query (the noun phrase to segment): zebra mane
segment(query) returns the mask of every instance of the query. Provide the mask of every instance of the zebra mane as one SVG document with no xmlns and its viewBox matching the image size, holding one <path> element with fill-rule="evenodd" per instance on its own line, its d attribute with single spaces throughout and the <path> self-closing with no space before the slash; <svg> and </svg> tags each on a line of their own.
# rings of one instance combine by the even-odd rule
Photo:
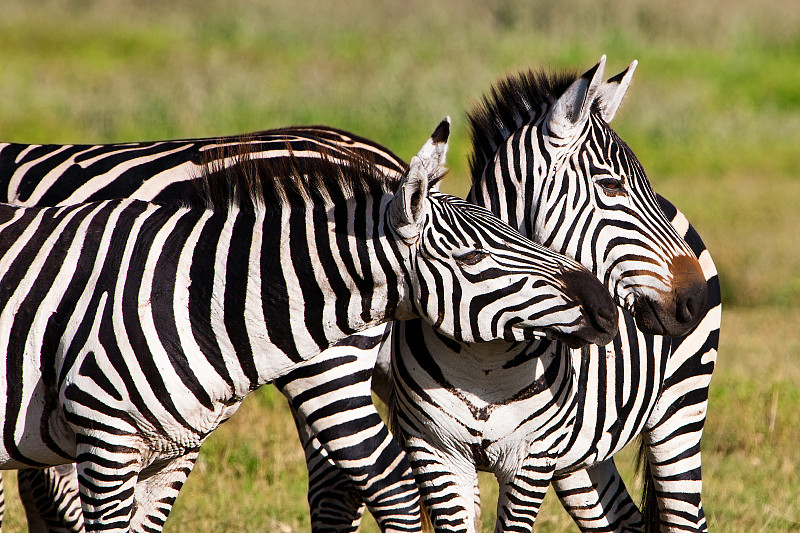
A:
<svg viewBox="0 0 800 533">
<path fill-rule="evenodd" d="M 496 83 L 480 100 L 467 115 L 473 147 L 473 152 L 470 158 L 470 170 L 473 182 L 479 178 L 484 168 L 496 151 L 513 133 L 524 125 L 543 115 L 580 75 L 575 71 L 548 72 L 537 70 L 529 70 L 510 75 Z M 599 111 L 598 102 L 594 102 L 592 110 Z"/>
<path fill-rule="evenodd" d="M 258 205 L 268 210 L 288 205 L 318 204 L 326 206 L 355 197 L 376 196 L 395 191 L 401 179 L 396 175 L 387 175 L 367 155 L 321 150 L 317 143 L 306 152 L 295 142 L 290 146 L 287 141 L 285 155 L 272 154 L 268 157 L 259 156 L 258 149 L 249 136 L 244 136 L 233 144 L 228 144 L 204 154 L 200 176 L 192 181 L 193 187 L 186 202 L 188 206 L 219 211 L 234 206 L 243 211 L 253 213 Z"/>
</svg>

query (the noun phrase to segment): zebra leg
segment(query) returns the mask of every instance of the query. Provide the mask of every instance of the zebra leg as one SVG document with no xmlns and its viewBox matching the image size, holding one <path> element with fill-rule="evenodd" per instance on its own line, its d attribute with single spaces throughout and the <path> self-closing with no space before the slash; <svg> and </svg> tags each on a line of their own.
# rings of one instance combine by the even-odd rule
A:
<svg viewBox="0 0 800 533">
<path fill-rule="evenodd" d="M 532 531 L 534 523 L 555 471 L 556 454 L 547 452 L 537 452 L 529 454 L 517 468 L 497 475 L 499 486 L 499 495 L 497 507 L 497 521 L 495 527 L 495 533 L 510 531 L 519 532 L 528 532 Z"/>
<path fill-rule="evenodd" d="M 647 467 L 646 474 L 652 484 L 658 504 L 658 517 L 651 517 L 654 523 L 659 523 L 661 532 L 704 532 L 708 530 L 701 499 L 700 439 L 684 433 L 688 428 L 676 428 L 677 432 L 669 431 L 644 432 Z"/>
<path fill-rule="evenodd" d="M 701 438 L 706 414 L 709 373 L 696 372 L 680 381 L 680 386 L 666 389 L 659 400 L 655 414 L 648 422 L 643 433 L 643 449 L 646 460 L 645 469 L 646 486 L 645 497 L 648 490 L 653 490 L 658 504 L 658 516 L 654 516 L 645 509 L 645 519 L 654 524 L 660 524 L 661 531 L 702 532 L 708 531 L 701 499 Z M 679 391 L 690 391 L 678 396 Z M 669 407 L 664 411 L 663 404 Z"/>
<path fill-rule="evenodd" d="M 86 532 L 125 533 L 132 530 L 131 523 L 135 506 L 135 489 L 142 459 L 141 449 L 133 439 L 111 441 L 108 434 L 91 435 L 78 433 L 76 439 L 78 481 Z"/>
<path fill-rule="evenodd" d="M 701 499 L 701 439 L 707 410 L 708 388 L 716 357 L 716 349 L 718 337 L 719 317 L 718 307 L 716 311 L 708 314 L 694 331 L 681 341 L 673 351 L 668 364 L 668 370 L 664 388 L 642 434 L 646 485 L 645 495 L 654 493 L 658 509 L 656 517 L 655 506 L 645 507 L 645 520 L 654 525 L 660 524 L 661 531 L 703 532 L 708 530 Z M 693 337 L 704 340 L 703 346 L 698 349 L 698 342 L 692 342 Z"/>
<path fill-rule="evenodd" d="M 587 468 L 564 474 L 555 474 L 552 484 L 563 506 L 573 519 L 582 532 L 602 533 L 621 532 L 643 532 L 644 522 L 638 508 L 630 496 L 612 458 L 602 462 L 593 464 Z"/>
<path fill-rule="evenodd" d="M 314 436 L 333 464 L 339 469 L 366 504 L 382 531 L 419 532 L 422 528 L 419 495 L 408 461 L 400 445 L 395 441 L 374 406 L 371 393 L 371 378 L 384 329 L 382 325 L 375 334 L 354 335 L 344 343 L 327 350 L 278 379 L 274 383 L 288 399 L 293 411 L 299 415 L 300 435 Z M 335 492 L 337 484 L 326 485 L 327 481 L 341 482 L 341 478 L 329 474 L 331 463 L 319 460 L 309 464 L 309 480 L 320 480 L 310 486 L 309 502 L 330 502 L 328 494 L 334 494 L 340 504 L 350 508 L 341 515 L 350 518 L 335 525 L 349 531 L 361 508 L 349 497 L 346 502 Z M 311 514 L 321 517 L 327 513 L 312 507 Z M 328 531 L 336 524 L 324 524 Z M 319 456 L 306 448 L 312 458 Z"/>
<path fill-rule="evenodd" d="M 309 474 L 308 485 L 308 499 L 311 517 L 311 530 L 315 533 L 330 532 L 353 533 L 357 531 L 360 524 L 365 506 L 357 489 L 354 485 L 332 461 L 320 443 L 311 433 L 310 429 L 292 409 L 299 437 L 304 449 Z"/>
<path fill-rule="evenodd" d="M 155 464 L 143 469 L 138 478 L 135 488 L 135 501 L 136 507 L 131 526 L 132 531 L 143 531 L 154 532 L 161 531 L 179 493 L 194 465 L 199 453 L 199 449 L 195 449 L 175 459 Z"/>
<path fill-rule="evenodd" d="M 429 516 L 434 529 L 438 533 L 450 532 L 473 533 L 478 532 L 475 512 L 474 492 L 477 481 L 477 472 L 474 462 L 469 458 L 447 454 L 431 446 L 426 440 L 415 437 L 406 437 L 406 450 L 413 469 L 422 498 L 423 505 Z"/>
<path fill-rule="evenodd" d="M 18 488 L 26 515 L 29 532 L 54 532 L 77 533 L 82 532 L 84 528 L 75 463 L 70 463 L 45 469 L 26 469 L 18 471 Z"/>
</svg>

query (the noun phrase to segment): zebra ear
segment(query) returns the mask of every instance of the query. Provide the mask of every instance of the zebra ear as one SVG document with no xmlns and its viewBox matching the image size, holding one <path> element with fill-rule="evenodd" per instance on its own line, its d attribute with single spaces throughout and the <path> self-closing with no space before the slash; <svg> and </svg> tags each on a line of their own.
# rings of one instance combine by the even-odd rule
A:
<svg viewBox="0 0 800 533">
<path fill-rule="evenodd" d="M 419 236 L 424 216 L 424 201 L 427 197 L 431 189 L 436 187 L 440 178 L 446 172 L 444 166 L 450 129 L 450 120 L 447 116 L 438 126 L 425 144 L 411 160 L 408 171 L 404 177 L 389 207 L 390 223 L 395 232 L 405 241 L 410 244 L 416 241 Z"/>
<path fill-rule="evenodd" d="M 606 59 L 604 54 L 595 66 L 574 81 L 559 99 L 554 104 L 546 120 L 547 129 L 550 136 L 563 139 L 569 138 L 581 131 L 589 116 L 591 109 L 599 88 L 601 87 Z"/>
<path fill-rule="evenodd" d="M 611 122 L 620 106 L 621 102 L 625 95 L 631 82 L 633 74 L 637 66 L 638 62 L 634 60 L 629 67 L 617 75 L 606 81 L 599 89 L 596 97 L 600 107 L 602 117 L 607 123 Z"/>
</svg>

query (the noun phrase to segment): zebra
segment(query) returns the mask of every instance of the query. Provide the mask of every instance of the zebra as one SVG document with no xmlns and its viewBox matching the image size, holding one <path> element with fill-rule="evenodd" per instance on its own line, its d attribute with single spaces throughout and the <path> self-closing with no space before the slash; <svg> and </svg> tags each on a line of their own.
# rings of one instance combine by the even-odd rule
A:
<svg viewBox="0 0 800 533">
<path fill-rule="evenodd" d="M 344 166 L 318 158 L 310 168 L 244 160 L 204 175 L 194 198 L 184 206 L 166 206 L 129 199 L 51 208 L 0 207 L 0 293 L 4 294 L 0 325 L 0 345 L 6 350 L 7 366 L 3 379 L 1 468 L 6 469 L 76 463 L 86 531 L 160 530 L 206 436 L 235 412 L 245 395 L 347 336 L 381 322 L 422 317 L 443 334 L 461 342 L 520 341 L 551 335 L 573 346 L 610 342 L 617 330 L 615 307 L 604 287 L 581 264 L 533 243 L 485 210 L 430 188 L 441 178 L 449 121 L 437 127 L 400 182 L 388 183 L 376 168 L 355 160 Z"/>
<path fill-rule="evenodd" d="M 80 186 L 82 195 L 72 198 L 83 199 L 129 194 L 161 199 L 168 195 L 160 190 L 173 182 L 189 179 L 202 155 L 217 143 L 225 145 L 244 141 L 238 139 L 198 140 L 89 146 L 52 146 L 8 145 L 0 150 L 0 179 L 10 183 L 7 199 L 30 203 L 46 198 L 49 203 L 63 202 Z M 620 522 L 615 513 L 635 524 L 637 513 L 610 459 L 605 463 L 574 472 L 561 483 L 558 475 L 553 483 L 563 504 L 583 530 L 598 530 L 602 521 L 609 521 L 609 531 Z M 354 493 L 355 483 L 329 462 L 326 447 L 331 443 L 318 441 L 299 419 L 298 426 L 309 459 L 310 489 L 309 497 L 314 529 L 318 531 L 337 523 L 339 531 L 355 531 L 361 515 L 363 494 Z M 261 147 L 253 150 L 253 157 L 280 157 L 284 143 L 291 143 L 295 150 L 313 154 L 317 148 L 297 145 L 322 139 L 336 144 L 336 151 L 355 147 L 379 159 L 385 168 L 401 172 L 404 164 L 387 149 L 340 131 L 314 127 L 261 133 L 248 135 Z M 708 313 L 689 341 L 682 341 L 680 351 L 686 352 L 685 379 L 710 377 L 710 370 L 698 372 L 690 365 L 716 351 L 719 325 L 710 302 Z M 296 409 L 309 408 L 308 395 L 293 402 L 294 388 L 309 388 L 327 382 L 322 358 L 314 365 L 323 375 L 291 372 L 277 381 Z M 718 293 L 713 265 L 701 241 L 689 224 L 665 199 L 658 197 L 662 210 L 672 214 L 675 228 L 685 233 L 697 256 L 702 256 L 710 287 Z M 367 369 L 359 367 L 348 377 L 339 372 L 336 380 L 363 412 L 370 403 Z M 485 172 L 485 180 L 524 182 L 526 178 L 524 169 L 510 165 L 506 175 Z M 391 439 L 376 429 L 373 433 L 388 443 L 381 456 L 385 464 L 394 465 L 406 462 L 393 449 Z M 472 135 L 476 153 L 485 152 L 487 160 L 496 150 L 476 126 Z M 371 335 L 360 335 L 350 350 L 374 348 L 379 342 L 382 328 Z M 330 423 L 322 432 L 345 441 L 352 428 L 343 423 L 344 431 Z M 373 381 L 385 381 L 388 358 L 382 357 Z M 411 529 L 410 514 L 389 506 L 389 515 L 393 512 Z M 472 112 L 473 124 L 478 114 L 499 115 L 499 110 L 484 106 Z M 376 513 L 375 501 L 366 500 L 382 527 L 388 519 L 386 512 Z M 376 421 L 374 425 L 362 424 L 356 430 L 364 432 L 366 427 L 383 427 L 374 412 L 361 418 Z M 512 135 L 519 124 L 511 124 L 505 143 L 521 142 Z M 315 408 L 326 413 L 325 420 L 335 420 L 324 404 Z M 19 474 L 32 477 L 45 473 L 40 470 L 29 470 Z M 386 480 L 388 476 L 379 470 L 370 477 Z M 387 399 L 386 387 L 380 387 L 378 396 Z M 616 93 L 616 107 L 624 94 L 624 89 Z M 604 118 L 610 121 L 613 116 L 608 105 Z M 379 491 L 399 486 L 387 482 Z M 702 392 L 707 388 L 707 381 L 696 388 Z M 508 151 L 523 150 L 525 146 L 520 144 Z M 689 351 L 693 345 L 700 348 L 696 354 Z M 63 179 L 64 174 L 72 175 L 69 180 Z M 315 420 L 323 419 L 311 412 Z M 144 180 L 156 175 L 145 185 Z M 343 361 L 333 356 L 330 361 Z"/>
<path fill-rule="evenodd" d="M 192 181 L 206 164 L 223 166 L 233 161 L 232 150 L 246 146 L 248 159 L 278 160 L 303 158 L 363 159 L 379 167 L 383 175 L 400 177 L 408 165 L 386 148 L 364 138 L 335 128 L 316 126 L 294 126 L 230 137 L 97 145 L 32 145 L 16 143 L 0 143 L 0 200 L 24 206 L 42 205 L 46 206 L 129 197 L 165 204 L 182 202 L 195 190 Z M 407 460 L 374 409 L 356 408 L 360 397 L 370 397 L 368 392 L 353 394 L 354 401 L 343 407 L 342 416 L 348 420 L 344 427 L 353 427 L 355 416 L 370 433 L 370 441 L 358 449 L 335 447 L 337 436 L 330 426 L 322 429 L 330 440 L 320 443 L 326 458 L 334 457 L 338 471 L 349 475 L 348 482 L 361 489 L 357 499 L 366 502 L 383 530 L 392 527 L 415 532 L 421 527 L 418 495 Z M 74 466 L 61 465 L 57 468 L 19 470 L 19 487 L 31 531 L 83 531 L 83 521 L 79 503 L 77 478 Z M 376 357 L 367 353 L 355 358 L 352 352 L 377 350 L 384 328 L 380 326 L 361 334 L 352 336 L 324 352 L 326 361 L 337 366 L 338 397 L 364 385 L 364 363 Z M 305 427 L 304 418 L 331 408 L 317 397 L 310 403 L 301 382 L 311 371 L 320 372 L 321 362 L 302 364 L 278 380 L 278 386 L 292 403 L 294 395 L 303 402 L 293 410 L 301 435 L 312 435 L 312 430 Z M 314 493 L 321 489 L 312 483 L 310 488 L 311 512 L 315 529 L 331 523 L 323 509 L 314 505 Z M 315 376 L 312 372 L 313 387 L 334 380 L 330 375 Z"/>
<path fill-rule="evenodd" d="M 667 202 L 658 202 L 635 155 L 608 126 L 629 86 L 636 63 L 603 83 L 605 57 L 582 76 L 528 72 L 503 80 L 470 116 L 476 151 L 471 161 L 473 184 L 468 200 L 486 207 L 536 241 L 579 260 L 602 280 L 620 305 L 620 333 L 608 347 L 573 349 L 563 343 L 538 339 L 531 342 L 475 346 L 442 338 L 417 321 L 392 324 L 393 418 L 410 459 L 427 509 L 437 531 L 474 531 L 476 515 L 473 494 L 478 469 L 493 471 L 500 485 L 495 531 L 530 531 L 550 482 L 582 531 L 638 531 L 645 527 L 673 531 L 707 531 L 700 495 L 700 442 L 710 379 L 716 357 L 720 318 L 719 287 L 713 263 L 698 236 Z M 631 501 L 610 457 L 641 433 L 651 491 L 649 527 Z"/>
</svg>

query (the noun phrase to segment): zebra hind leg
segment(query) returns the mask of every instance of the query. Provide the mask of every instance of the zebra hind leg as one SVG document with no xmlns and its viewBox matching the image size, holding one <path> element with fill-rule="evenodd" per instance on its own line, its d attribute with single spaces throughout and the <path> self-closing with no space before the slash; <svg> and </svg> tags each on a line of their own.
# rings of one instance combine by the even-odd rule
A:
<svg viewBox="0 0 800 533">
<path fill-rule="evenodd" d="M 552 483 L 556 493 L 565 509 L 571 516 L 582 532 L 604 533 L 619 532 L 642 532 L 644 527 L 643 518 L 627 490 L 612 459 L 608 459 L 587 468 L 564 474 L 555 474 Z"/>
<path fill-rule="evenodd" d="M 106 434 L 87 434 L 77 433 L 76 440 L 78 480 L 85 525 L 87 532 L 102 531 L 106 533 L 126 533 L 132 530 L 131 521 L 135 507 L 135 493 L 136 483 L 142 461 L 140 447 L 133 436 L 123 441 L 112 439 Z"/>
<path fill-rule="evenodd" d="M 177 496 L 193 467 L 199 452 L 199 448 L 192 449 L 173 459 L 154 462 L 143 469 L 143 443 L 134 435 L 121 436 L 104 433 L 90 434 L 78 433 L 76 437 L 78 480 L 86 532 L 102 531 L 106 533 L 126 533 L 130 531 L 147 531 L 153 533 L 161 531 Z"/>
<path fill-rule="evenodd" d="M 45 469 L 26 469 L 18 471 L 18 485 L 20 496 L 26 515 L 29 532 L 79 533 L 84 530 L 83 517 L 80 500 L 76 467 L 74 462 Z"/>
</svg>

